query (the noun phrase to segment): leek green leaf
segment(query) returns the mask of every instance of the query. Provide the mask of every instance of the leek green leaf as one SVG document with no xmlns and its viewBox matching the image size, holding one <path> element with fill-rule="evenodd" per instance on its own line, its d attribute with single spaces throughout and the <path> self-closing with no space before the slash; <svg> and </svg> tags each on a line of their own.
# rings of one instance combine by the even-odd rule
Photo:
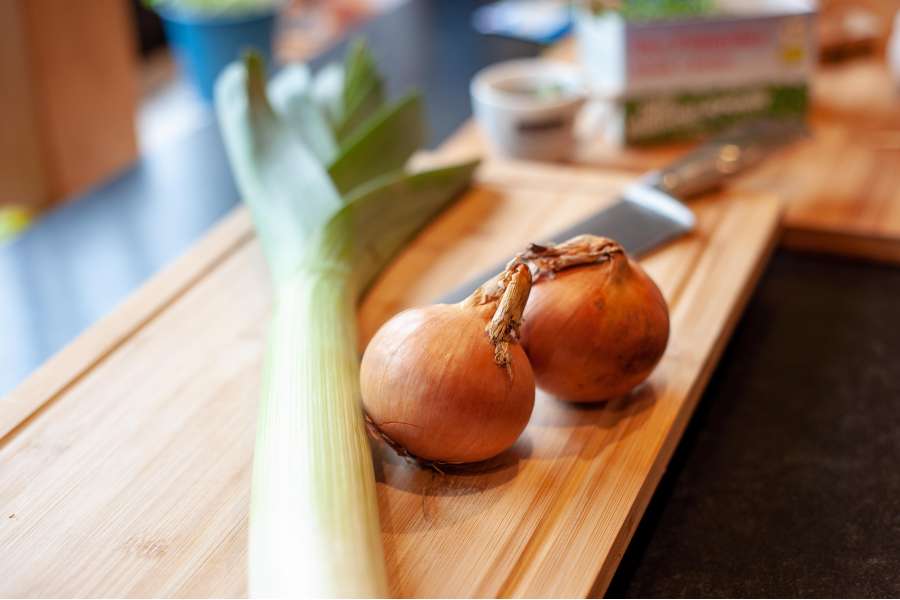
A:
<svg viewBox="0 0 900 600">
<path fill-rule="evenodd" d="M 325 115 L 312 96 L 312 79 L 308 66 L 299 64 L 285 67 L 272 80 L 268 86 L 268 94 L 275 109 L 296 134 L 323 164 L 330 164 L 338 153 L 337 142 Z"/>
<path fill-rule="evenodd" d="M 305 253 L 305 241 L 327 221 L 344 203 L 323 166 L 271 106 L 266 95 L 264 69 L 259 55 L 249 54 L 243 64 L 233 63 L 221 75 L 216 84 L 216 107 L 233 172 L 245 201 L 249 206 L 274 278 L 276 282 L 288 275 Z"/>
<path fill-rule="evenodd" d="M 386 174 L 358 188 L 347 200 L 347 204 L 325 225 L 318 257 L 329 256 L 333 259 L 350 261 L 357 293 L 364 292 L 380 272 L 411 237 L 444 208 L 469 184 L 473 172 L 478 164 L 477 160 L 456 165 L 410 174 L 400 172 Z"/>
<path fill-rule="evenodd" d="M 339 192 L 344 196 L 359 185 L 385 173 L 401 169 L 415 150 L 423 145 L 426 137 L 421 97 L 419 93 L 411 93 L 394 103 L 383 107 L 374 115 L 349 139 L 342 145 L 340 153 L 329 168 L 329 173 Z"/>
<path fill-rule="evenodd" d="M 358 40 L 352 44 L 345 61 L 342 99 L 343 111 L 341 119 L 337 124 L 335 131 L 338 140 L 342 141 L 354 134 L 355 130 L 366 122 L 384 103 L 384 83 L 377 69 L 374 59 L 363 40 Z"/>
<path fill-rule="evenodd" d="M 337 128 L 344 115 L 343 93 L 344 85 L 344 69 L 342 65 L 335 63 L 331 63 L 321 68 L 313 77 L 311 91 L 313 99 L 325 116 L 333 130 Z"/>
</svg>

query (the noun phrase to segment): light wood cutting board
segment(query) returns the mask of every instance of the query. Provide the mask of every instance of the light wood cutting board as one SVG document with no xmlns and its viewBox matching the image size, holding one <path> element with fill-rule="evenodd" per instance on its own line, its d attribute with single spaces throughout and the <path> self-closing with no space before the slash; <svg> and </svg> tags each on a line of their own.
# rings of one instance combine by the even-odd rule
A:
<svg viewBox="0 0 900 600">
<path fill-rule="evenodd" d="M 238 209 L 192 250 L 62 352 L 0 403 L 0 596 L 244 596 L 249 479 L 260 368 L 270 296 L 267 273 L 245 209 Z M 571 407 L 540 394 L 530 426 L 514 449 L 478 471 L 435 473 L 407 464 L 385 447 L 374 447 L 380 511 L 392 591 L 398 596 L 580 596 L 603 593 L 771 250 L 778 225 L 779 203 L 768 195 L 715 196 L 692 205 L 699 217 L 699 230 L 643 260 L 671 303 L 671 344 L 649 383 L 628 397 L 599 407 Z M 607 204 L 632 176 L 602 171 L 491 161 L 482 168 L 476 185 L 411 244 L 377 282 L 358 313 L 363 343 L 393 312 L 429 301 L 504 257 Z M 478 143 L 464 136 L 449 148 L 461 151 Z"/>
</svg>

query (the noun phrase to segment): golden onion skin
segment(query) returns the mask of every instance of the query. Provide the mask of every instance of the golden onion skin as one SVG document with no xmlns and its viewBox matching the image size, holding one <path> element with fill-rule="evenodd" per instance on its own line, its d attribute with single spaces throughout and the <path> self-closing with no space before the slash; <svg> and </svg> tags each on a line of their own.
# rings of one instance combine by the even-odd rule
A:
<svg viewBox="0 0 900 600">
<path fill-rule="evenodd" d="M 484 329 L 492 313 L 483 308 L 456 304 L 431 306 L 404 311 L 387 322 L 369 343 L 361 363 L 361 388 L 364 407 L 371 421 L 389 440 L 417 458 L 434 462 L 457 463 L 482 461 L 498 455 L 513 445 L 528 423 L 534 404 L 534 377 L 527 357 L 519 344 L 510 344 L 508 370 L 495 362 L 494 347 Z"/>
<path fill-rule="evenodd" d="M 644 381 L 662 357 L 667 345 L 669 334 L 668 307 L 658 287 L 639 265 L 623 253 L 617 253 L 608 261 L 560 270 L 552 276 L 537 280 L 532 288 L 521 329 L 521 342 L 530 360 L 538 387 L 558 398 L 573 402 L 603 401 L 622 396 Z"/>
</svg>

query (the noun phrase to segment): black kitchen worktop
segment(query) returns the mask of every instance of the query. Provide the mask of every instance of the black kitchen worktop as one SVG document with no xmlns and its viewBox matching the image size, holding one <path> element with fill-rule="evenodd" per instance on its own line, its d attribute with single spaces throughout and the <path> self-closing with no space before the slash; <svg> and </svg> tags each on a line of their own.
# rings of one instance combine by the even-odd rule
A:
<svg viewBox="0 0 900 600">
<path fill-rule="evenodd" d="M 712 379 L 610 587 L 610 596 L 900 596 L 900 268 L 778 251 L 773 258 Z M 138 162 L 133 168 L 47 215 L 22 237 L 0 249 L 0 395 L 8 391 L 65 344 L 113 308 L 145 280 L 184 251 L 236 204 L 237 197 L 216 129 L 212 125 Z M 478 1 L 416 0 L 362 27 L 394 93 L 414 83 L 425 91 L 433 144 L 448 136 L 469 114 L 468 83 L 472 74 L 487 63 L 540 52 L 536 45 L 475 34 L 468 17 Z M 343 53 L 341 45 L 314 61 L 320 64 Z"/>
<path fill-rule="evenodd" d="M 895 597 L 900 595 L 900 295 L 900 268 L 778 251 L 751 300 L 634 537 L 608 592 L 609 596 L 664 597 Z"/>
</svg>

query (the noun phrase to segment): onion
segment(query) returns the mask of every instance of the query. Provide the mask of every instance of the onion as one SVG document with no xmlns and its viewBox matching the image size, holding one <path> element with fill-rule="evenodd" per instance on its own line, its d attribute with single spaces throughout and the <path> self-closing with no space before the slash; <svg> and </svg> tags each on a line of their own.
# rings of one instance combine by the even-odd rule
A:
<svg viewBox="0 0 900 600">
<path fill-rule="evenodd" d="M 534 274 L 534 286 L 524 316 L 521 338 L 532 366 L 538 387 L 559 398 L 576 402 L 602 401 L 624 395 L 647 378 L 664 353 L 669 336 L 669 317 L 666 302 L 656 285 L 637 263 L 629 258 L 619 244 L 607 238 L 584 235 L 555 246 L 533 245 L 517 259 L 529 263 Z"/>
<path fill-rule="evenodd" d="M 531 285 L 530 271 L 518 263 L 478 290 L 465 300 L 455 305 L 442 304 L 407 310 L 394 317 L 382 326 L 368 345 L 361 363 L 361 384 L 363 403 L 370 422 L 381 436 L 400 452 L 424 461 L 444 463 L 476 462 L 490 458 L 512 446 L 526 426 L 533 408 L 535 389 L 533 373 L 526 354 L 517 342 L 518 330 Z"/>
</svg>

